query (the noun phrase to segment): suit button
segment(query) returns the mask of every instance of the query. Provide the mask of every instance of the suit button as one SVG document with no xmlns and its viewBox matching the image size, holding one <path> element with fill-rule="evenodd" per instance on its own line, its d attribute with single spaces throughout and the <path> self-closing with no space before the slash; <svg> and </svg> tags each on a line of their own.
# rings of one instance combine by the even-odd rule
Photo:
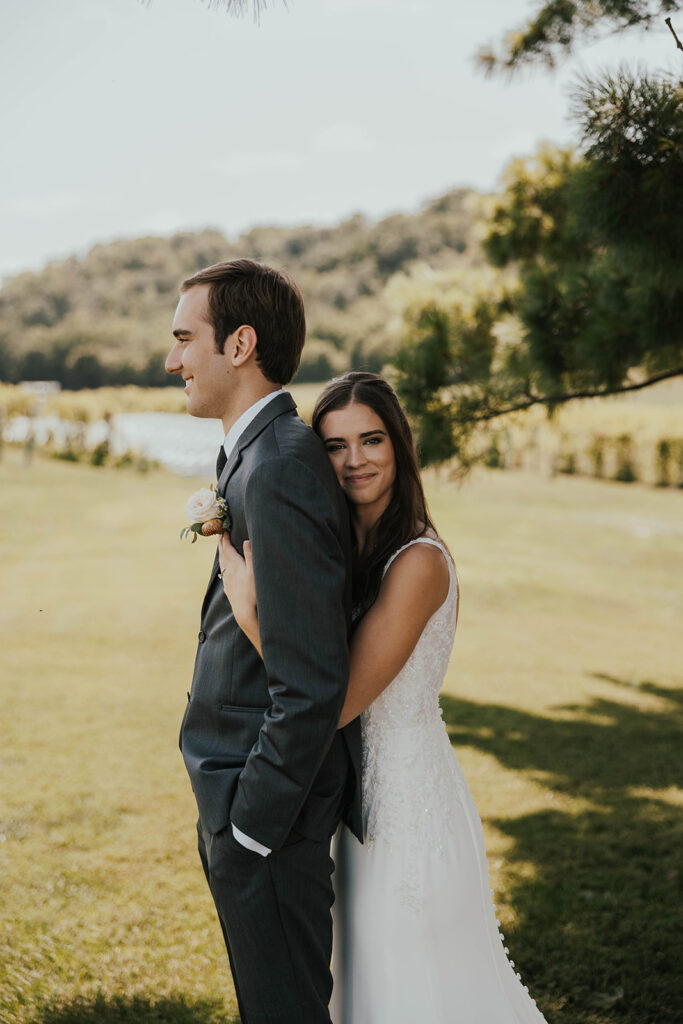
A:
<svg viewBox="0 0 683 1024">
<path fill-rule="evenodd" d="M 202 643 L 204 642 L 206 638 L 206 633 L 202 630 L 199 631 L 198 638 L 199 642 Z"/>
</svg>

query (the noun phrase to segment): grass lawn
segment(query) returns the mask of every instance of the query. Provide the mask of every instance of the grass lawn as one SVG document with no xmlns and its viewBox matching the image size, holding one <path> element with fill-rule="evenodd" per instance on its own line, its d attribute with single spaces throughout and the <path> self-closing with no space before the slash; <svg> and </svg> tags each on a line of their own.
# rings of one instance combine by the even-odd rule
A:
<svg viewBox="0 0 683 1024">
<path fill-rule="evenodd" d="M 457 559 L 462 592 L 458 637 L 442 697 L 445 717 L 484 820 L 497 899 L 511 956 L 551 1024 L 674 1024 L 683 1014 L 679 981 L 683 944 L 680 918 L 681 776 L 683 493 L 564 477 L 551 480 L 515 473 L 480 472 L 461 487 L 431 474 L 427 481 L 434 517 Z M 219 928 L 196 855 L 193 799 L 176 742 L 191 672 L 200 605 L 214 545 L 179 541 L 185 499 L 201 481 L 38 459 L 26 469 L 18 452 L 6 450 L 0 466 L 0 544 L 3 575 L 0 755 L 0 1021 L 15 1024 L 215 1024 L 238 1019 Z"/>
</svg>

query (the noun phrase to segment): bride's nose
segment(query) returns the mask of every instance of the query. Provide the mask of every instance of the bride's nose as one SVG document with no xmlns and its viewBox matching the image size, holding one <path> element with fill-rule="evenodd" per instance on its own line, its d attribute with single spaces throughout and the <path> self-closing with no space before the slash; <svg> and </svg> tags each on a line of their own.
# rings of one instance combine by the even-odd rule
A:
<svg viewBox="0 0 683 1024">
<path fill-rule="evenodd" d="M 362 444 L 351 444 L 347 449 L 347 466 L 354 469 L 365 462 L 365 450 Z"/>
</svg>

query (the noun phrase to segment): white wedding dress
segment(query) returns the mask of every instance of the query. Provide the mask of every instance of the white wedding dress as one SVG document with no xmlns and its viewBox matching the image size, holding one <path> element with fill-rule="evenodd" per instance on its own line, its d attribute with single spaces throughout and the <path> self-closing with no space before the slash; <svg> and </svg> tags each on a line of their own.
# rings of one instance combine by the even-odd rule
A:
<svg viewBox="0 0 683 1024">
<path fill-rule="evenodd" d="M 455 631 L 459 588 L 453 564 L 442 543 L 424 536 L 410 543 L 429 543 L 441 548 L 449 566 L 450 584 L 447 598 L 429 621 L 402 671 L 362 715 L 364 846 L 343 826 L 335 838 L 335 884 L 332 1024 L 543 1024 L 544 1019 L 510 962 L 496 919 L 489 879 L 481 821 L 442 720 L 437 698 L 447 669 Z M 387 562 L 386 570 L 402 548 Z"/>
</svg>

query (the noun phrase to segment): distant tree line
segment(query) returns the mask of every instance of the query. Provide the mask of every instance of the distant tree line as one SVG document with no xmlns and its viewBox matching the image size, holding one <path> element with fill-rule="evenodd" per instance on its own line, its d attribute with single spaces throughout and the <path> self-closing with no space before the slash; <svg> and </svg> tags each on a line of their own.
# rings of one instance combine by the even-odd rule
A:
<svg viewBox="0 0 683 1024">
<path fill-rule="evenodd" d="M 350 368 L 382 369 L 399 342 L 395 311 L 387 305 L 385 292 L 390 279 L 421 262 L 438 269 L 482 260 L 481 249 L 472 237 L 478 196 L 466 190 L 455 190 L 427 203 L 415 214 L 395 214 L 375 223 L 358 214 L 332 226 L 257 227 L 231 242 L 219 231 L 181 232 L 169 237 L 148 237 L 95 246 L 87 255 L 52 263 L 39 272 L 21 274 L 6 281 L 0 292 L 0 381 L 52 379 L 71 389 L 133 383 L 153 387 L 170 383 L 163 369 L 179 282 L 196 270 L 220 260 L 246 255 L 289 270 L 303 289 L 307 310 L 308 338 L 298 380 L 319 382 Z"/>
<path fill-rule="evenodd" d="M 0 343 L 0 360 L 3 364 L 0 380 L 7 383 L 16 383 L 21 381 L 56 380 L 66 389 L 75 390 L 132 384 L 144 387 L 158 387 L 170 385 L 182 385 L 182 379 L 167 376 L 164 370 L 164 353 L 150 355 L 140 367 L 124 361 L 111 363 L 103 361 L 93 352 L 79 352 L 75 345 L 75 355 L 67 345 L 57 345 L 47 350 L 33 349 L 14 357 L 2 339 Z"/>
</svg>

